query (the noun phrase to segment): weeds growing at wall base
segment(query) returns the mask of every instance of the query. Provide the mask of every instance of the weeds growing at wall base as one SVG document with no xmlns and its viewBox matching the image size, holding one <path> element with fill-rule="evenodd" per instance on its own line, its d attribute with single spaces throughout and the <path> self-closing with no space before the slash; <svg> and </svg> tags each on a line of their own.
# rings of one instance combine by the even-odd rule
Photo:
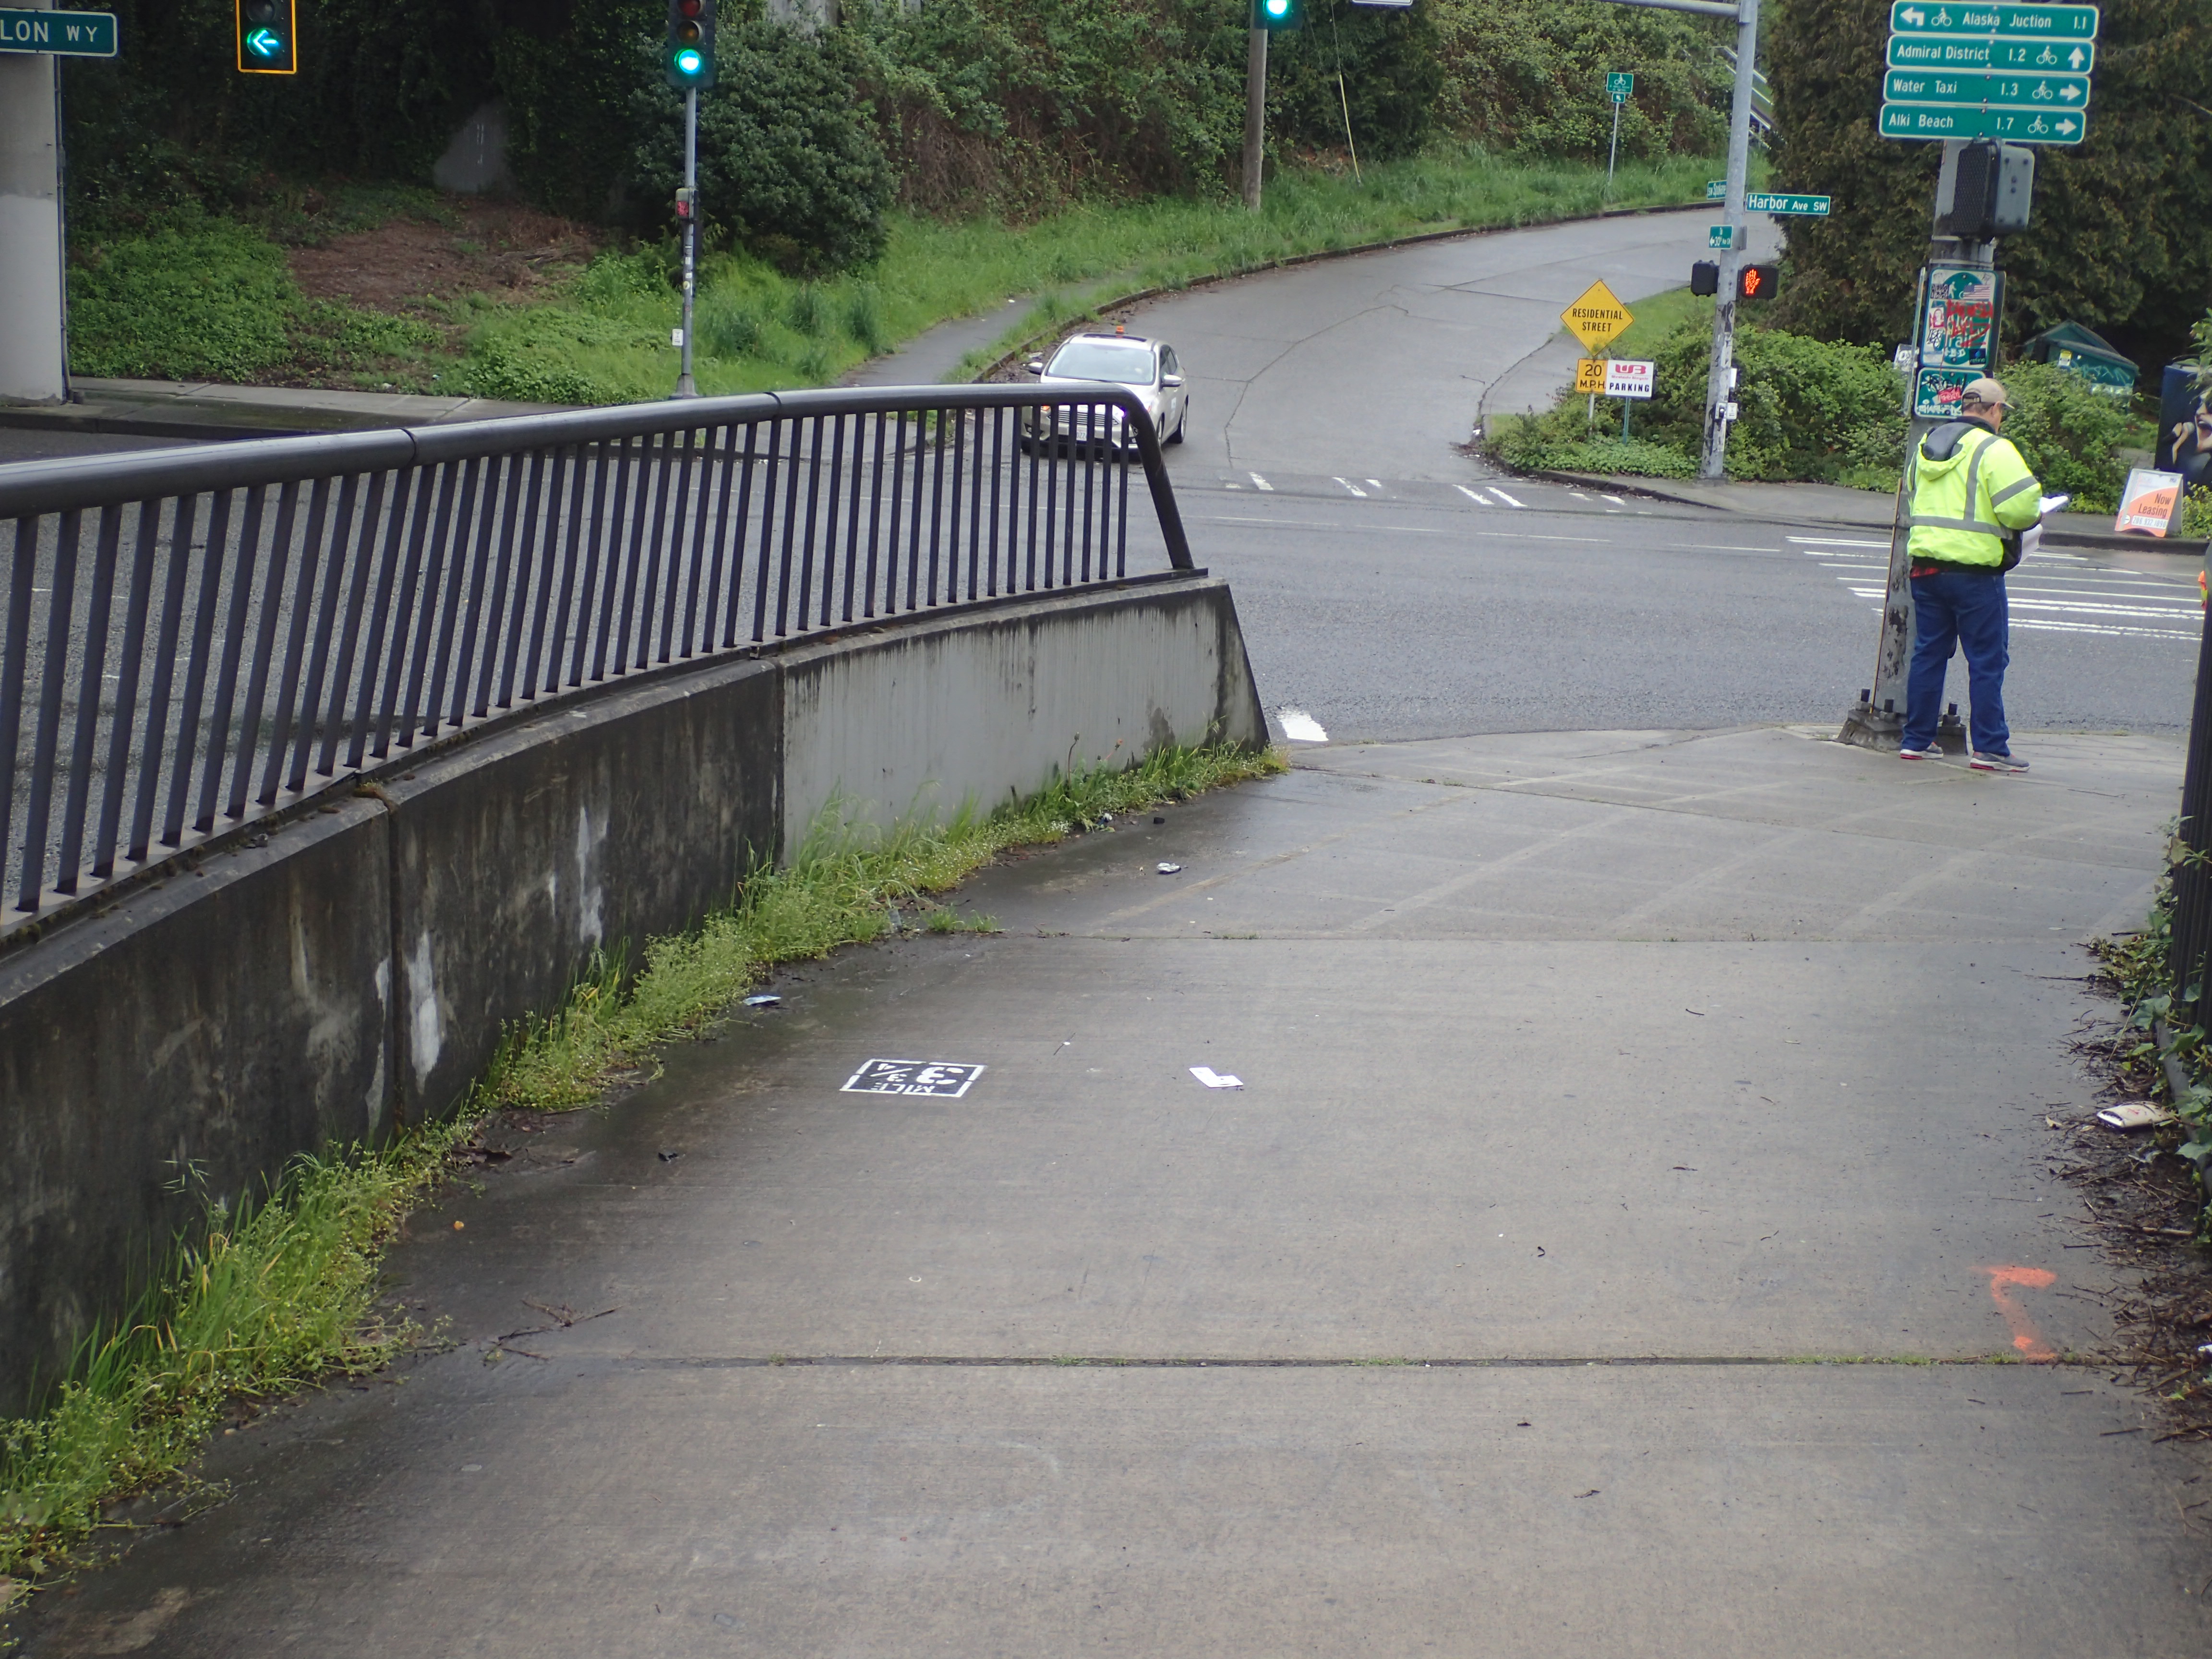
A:
<svg viewBox="0 0 2212 1659">
<path fill-rule="evenodd" d="M 1214 746 L 1163 750 L 1130 769 L 1078 771 L 994 811 L 879 832 L 849 824 L 828 825 L 789 866 L 748 874 L 730 908 L 685 935 L 653 941 L 634 981 L 605 961 L 555 1015 L 519 1029 L 454 1119 L 417 1128 L 384 1148 L 354 1147 L 296 1160 L 261 1200 L 210 1200 L 204 1236 L 181 1242 L 126 1319 L 88 1338 L 70 1376 L 40 1417 L 0 1424 L 0 1607 L 82 1561 L 117 1502 L 185 1469 L 227 1406 L 377 1368 L 422 1334 L 376 1311 L 382 1249 L 487 1112 L 503 1107 L 568 1108 L 597 1099 L 611 1073 L 712 1019 L 771 967 L 914 928 L 943 932 L 990 925 L 934 903 L 938 896 L 1009 848 L 1052 842 L 1097 826 L 1104 817 L 1286 769 L 1279 754 Z"/>
</svg>

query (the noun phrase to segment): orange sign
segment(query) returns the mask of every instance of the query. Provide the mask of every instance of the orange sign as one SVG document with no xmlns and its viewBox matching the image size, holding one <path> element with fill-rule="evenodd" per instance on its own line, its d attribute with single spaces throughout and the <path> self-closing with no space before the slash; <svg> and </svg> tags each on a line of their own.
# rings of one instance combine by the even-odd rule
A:
<svg viewBox="0 0 2212 1659">
<path fill-rule="evenodd" d="M 2115 521 L 2115 532 L 2144 533 L 2162 538 L 2170 533 L 2177 517 L 2183 479 L 2179 474 L 2137 469 L 2130 471 Z"/>
<path fill-rule="evenodd" d="M 1602 394 L 1606 392 L 1607 361 L 1601 358 L 1585 358 L 1577 362 L 1574 392 L 1577 394 Z"/>
</svg>

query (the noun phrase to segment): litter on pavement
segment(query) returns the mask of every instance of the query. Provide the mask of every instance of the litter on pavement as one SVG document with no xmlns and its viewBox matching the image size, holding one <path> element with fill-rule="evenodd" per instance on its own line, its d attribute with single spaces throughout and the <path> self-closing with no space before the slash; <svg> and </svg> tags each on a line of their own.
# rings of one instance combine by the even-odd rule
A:
<svg viewBox="0 0 2212 1659">
<path fill-rule="evenodd" d="M 2111 1129 L 2124 1130 L 2161 1126 L 2172 1121 L 2171 1113 L 2148 1102 L 2128 1102 L 2100 1110 L 2096 1115 L 2098 1121 Z"/>
<path fill-rule="evenodd" d="M 1243 1086 L 1241 1079 L 1234 1075 L 1218 1074 L 1207 1066 L 1194 1066 L 1188 1068 L 1192 1075 L 1206 1086 L 1213 1089 L 1240 1089 Z"/>
<path fill-rule="evenodd" d="M 757 994 L 744 998 L 742 1005 L 747 1007 L 759 1007 L 777 1006 L 782 999 L 777 994 Z"/>
<path fill-rule="evenodd" d="M 1162 861 L 1157 865 L 1158 872 L 1165 875 L 1179 873 L 1183 866 L 1177 863 Z"/>
</svg>

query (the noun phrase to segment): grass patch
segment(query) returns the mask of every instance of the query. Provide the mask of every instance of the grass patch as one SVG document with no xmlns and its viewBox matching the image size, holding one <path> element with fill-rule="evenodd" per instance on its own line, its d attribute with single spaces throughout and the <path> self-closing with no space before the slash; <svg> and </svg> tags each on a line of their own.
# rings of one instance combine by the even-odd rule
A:
<svg viewBox="0 0 2212 1659">
<path fill-rule="evenodd" d="M 752 985 L 765 965 L 821 957 L 840 945 L 879 939 L 908 926 L 937 932 L 994 929 L 988 917 L 961 918 L 932 900 L 1010 847 L 1049 843 L 1100 824 L 1106 817 L 1285 769 L 1279 757 L 1225 748 L 1170 748 L 1126 770 L 1095 769 L 1063 777 L 1039 793 L 983 817 L 964 816 L 946 825 L 856 834 L 838 830 L 821 835 L 787 869 L 760 871 L 744 881 L 735 903 L 691 933 L 653 942 L 634 988 L 625 995 L 620 957 L 605 957 L 556 1015 L 515 1029 L 478 1091 L 487 1107 L 566 1108 L 594 1099 L 610 1074 L 662 1041 L 694 1030 Z"/>
<path fill-rule="evenodd" d="M 718 252 L 702 260 L 695 339 L 696 375 L 702 393 L 729 394 L 825 383 L 871 356 L 947 319 L 1005 310 L 1010 323 L 1003 337 L 963 365 L 970 376 L 1007 351 L 1128 294 L 1259 270 L 1286 258 L 1434 232 L 1548 222 L 1619 208 L 1697 200 L 1714 163 L 1693 157 L 1623 166 L 1608 203 L 1602 169 L 1582 163 L 1510 161 L 1471 147 L 1449 147 L 1367 170 L 1364 183 L 1322 171 L 1287 171 L 1271 178 L 1264 211 L 1255 216 L 1232 202 L 1173 198 L 1071 209 L 1025 225 L 893 216 L 886 258 L 872 270 L 824 282 L 800 282 L 742 253 Z M 601 256 L 558 302 L 523 308 L 481 302 L 462 374 L 467 391 L 491 398 L 603 404 L 665 397 L 678 370 L 671 334 L 681 319 L 672 250 L 659 248 Z"/>
<path fill-rule="evenodd" d="M 438 343 L 438 331 L 428 323 L 307 297 L 292 277 L 282 249 L 258 228 L 234 222 L 185 214 L 150 233 L 86 245 L 69 272 L 70 367 L 79 375 L 172 380 L 326 381 L 414 363 Z"/>
<path fill-rule="evenodd" d="M 181 1244 L 126 1320 L 87 1340 L 70 1376 L 40 1417 L 0 1423 L 0 1610 L 29 1586 L 52 1582 L 79 1561 L 116 1500 L 163 1482 L 187 1466 L 228 1403 L 281 1394 L 330 1376 L 375 1370 L 420 1333 L 377 1316 L 381 1249 L 487 1111 L 502 1106 L 572 1107 L 597 1098 L 610 1071 L 707 1022 L 777 963 L 822 957 L 841 945 L 878 939 L 908 924 L 939 932 L 994 929 L 989 917 L 961 917 L 931 899 L 1012 846 L 1055 842 L 1127 811 L 1286 769 L 1279 754 L 1216 747 L 1163 750 L 1130 769 L 1082 771 L 989 815 L 883 833 L 824 836 L 787 869 L 754 872 L 732 907 L 689 934 L 653 942 L 633 985 L 606 963 L 554 1016 L 519 1030 L 454 1120 L 412 1131 L 388 1147 L 297 1159 L 260 1200 L 210 1205 L 204 1236 Z"/>
</svg>

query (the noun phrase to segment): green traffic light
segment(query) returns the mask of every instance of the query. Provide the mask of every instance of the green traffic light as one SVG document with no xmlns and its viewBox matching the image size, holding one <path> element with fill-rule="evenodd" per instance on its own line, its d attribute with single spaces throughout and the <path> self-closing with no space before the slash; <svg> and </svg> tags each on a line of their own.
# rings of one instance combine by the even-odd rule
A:
<svg viewBox="0 0 2212 1659">
<path fill-rule="evenodd" d="M 1291 0 L 1263 0 L 1264 8 L 1269 16 L 1279 19 L 1287 15 L 1291 9 Z"/>
<path fill-rule="evenodd" d="M 264 58 L 273 58 L 282 54 L 284 44 L 280 37 L 267 28 L 254 30 L 246 39 L 246 46 L 257 56 Z"/>
<path fill-rule="evenodd" d="M 687 48 L 678 52 L 673 62 L 678 72 L 687 76 L 696 76 L 703 67 L 703 58 L 696 49 Z"/>
</svg>

